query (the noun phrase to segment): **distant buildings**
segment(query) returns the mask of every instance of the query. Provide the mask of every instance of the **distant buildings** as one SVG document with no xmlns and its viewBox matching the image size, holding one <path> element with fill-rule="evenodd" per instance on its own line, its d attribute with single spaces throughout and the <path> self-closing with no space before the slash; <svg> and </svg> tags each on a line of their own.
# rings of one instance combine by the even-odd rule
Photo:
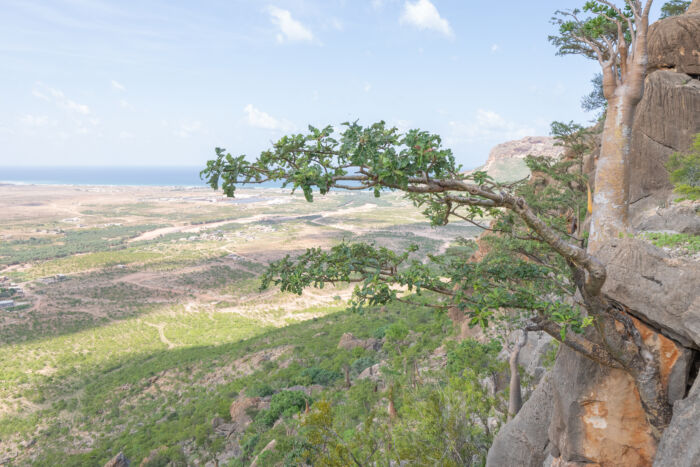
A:
<svg viewBox="0 0 700 467">
<path fill-rule="evenodd" d="M 63 281 L 67 279 L 67 276 L 63 274 L 57 274 L 53 276 L 49 276 L 38 279 L 38 281 L 44 284 L 51 284 L 57 282 Z"/>
<path fill-rule="evenodd" d="M 0 300 L 0 309 L 15 307 L 15 301 L 13 300 Z"/>
</svg>

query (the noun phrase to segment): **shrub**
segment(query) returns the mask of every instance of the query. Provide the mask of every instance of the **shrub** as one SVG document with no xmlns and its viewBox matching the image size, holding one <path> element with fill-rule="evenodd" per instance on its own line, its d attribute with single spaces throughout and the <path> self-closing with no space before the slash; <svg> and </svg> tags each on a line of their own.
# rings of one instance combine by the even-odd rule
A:
<svg viewBox="0 0 700 467">
<path fill-rule="evenodd" d="M 306 406 L 307 401 L 311 404 L 311 400 L 306 394 L 301 391 L 282 391 L 272 396 L 269 409 L 261 411 L 256 418 L 256 422 L 268 427 L 270 427 L 282 416 L 291 416 L 299 411 Z"/>
<path fill-rule="evenodd" d="M 675 192 L 680 194 L 686 199 L 696 200 L 700 198 L 700 132 L 696 136 L 690 152 L 686 154 L 676 153 L 672 154 L 666 164 L 666 168 L 670 173 L 670 179 L 675 188 Z"/>
<path fill-rule="evenodd" d="M 376 362 L 374 358 L 365 356 L 366 357 L 361 357 L 355 360 L 351 365 L 351 369 L 354 373 L 359 374 L 365 369 L 375 364 Z"/>
<path fill-rule="evenodd" d="M 318 367 L 312 367 L 306 369 L 302 371 L 300 375 L 303 380 L 307 381 L 311 384 L 316 384 L 320 385 L 325 386 L 331 385 L 333 382 L 342 377 L 342 376 L 339 372 L 328 370 L 322 369 Z"/>
<path fill-rule="evenodd" d="M 251 397 L 265 397 L 274 394 L 274 390 L 268 383 L 260 382 L 256 382 L 249 387 L 245 389 L 246 396 Z"/>
</svg>

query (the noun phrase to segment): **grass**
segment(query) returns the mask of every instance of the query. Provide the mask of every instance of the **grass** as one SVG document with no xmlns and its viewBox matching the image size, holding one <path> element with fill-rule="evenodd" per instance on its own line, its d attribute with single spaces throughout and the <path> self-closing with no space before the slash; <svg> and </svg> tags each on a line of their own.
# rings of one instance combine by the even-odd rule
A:
<svg viewBox="0 0 700 467">
<path fill-rule="evenodd" d="M 700 252 L 700 236 L 696 235 L 680 233 L 664 233 L 650 232 L 644 234 L 644 237 L 652 242 L 656 246 L 661 247 L 676 248 L 684 250 L 691 254 L 694 254 Z"/>
</svg>

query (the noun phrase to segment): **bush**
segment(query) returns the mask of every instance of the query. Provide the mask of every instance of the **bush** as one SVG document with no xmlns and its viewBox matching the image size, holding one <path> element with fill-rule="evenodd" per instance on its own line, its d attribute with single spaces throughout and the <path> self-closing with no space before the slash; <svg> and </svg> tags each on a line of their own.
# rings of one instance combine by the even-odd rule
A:
<svg viewBox="0 0 700 467">
<path fill-rule="evenodd" d="M 307 402 L 311 403 L 311 399 L 306 394 L 301 391 L 282 391 L 272 396 L 269 409 L 261 411 L 256 417 L 255 421 L 267 427 L 271 427 L 281 416 L 291 416 L 306 407 Z"/>
<path fill-rule="evenodd" d="M 265 397 L 274 394 L 274 390 L 269 384 L 262 382 L 255 382 L 250 387 L 246 388 L 245 393 L 247 397 Z"/>
<path fill-rule="evenodd" d="M 670 179 L 675 188 L 675 192 L 681 194 L 686 199 L 695 200 L 700 199 L 700 133 L 698 133 L 695 138 L 691 151 L 687 154 L 675 153 L 670 156 L 666 164 L 666 168 L 670 173 Z"/>
<path fill-rule="evenodd" d="M 343 376 L 339 372 L 328 370 L 322 369 L 318 367 L 312 367 L 306 369 L 302 371 L 300 375 L 303 380 L 307 381 L 311 384 L 316 384 L 324 386 L 330 385 L 338 379 L 339 379 Z"/>
<path fill-rule="evenodd" d="M 365 356 L 366 357 L 361 357 L 355 360 L 351 365 L 351 369 L 355 374 L 359 374 L 365 369 L 375 364 L 376 362 L 374 358 Z"/>
<path fill-rule="evenodd" d="M 447 364 L 448 372 L 452 375 L 458 376 L 462 374 L 465 369 L 470 369 L 478 375 L 492 374 L 498 371 L 500 366 L 505 365 L 496 358 L 502 349 L 501 344 L 494 339 L 487 344 L 482 344 L 473 339 L 468 339 L 461 342 L 454 348 L 449 351 L 447 355 Z"/>
</svg>

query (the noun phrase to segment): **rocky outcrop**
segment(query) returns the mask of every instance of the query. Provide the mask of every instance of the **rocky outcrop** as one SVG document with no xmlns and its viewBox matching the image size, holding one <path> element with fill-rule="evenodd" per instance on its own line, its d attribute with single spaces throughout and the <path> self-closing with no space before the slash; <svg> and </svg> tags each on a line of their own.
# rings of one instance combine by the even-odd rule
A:
<svg viewBox="0 0 700 467">
<path fill-rule="evenodd" d="M 129 467 L 131 463 L 128 459 L 123 452 L 119 452 L 118 454 L 104 465 L 104 467 Z"/>
<path fill-rule="evenodd" d="M 338 348 L 341 349 L 351 350 L 358 347 L 364 348 L 364 349 L 377 351 L 382 348 L 383 343 L 382 341 L 374 338 L 362 339 L 357 338 L 351 333 L 344 333 L 341 338 L 338 344 Z"/>
<path fill-rule="evenodd" d="M 700 81 L 685 74 L 666 70 L 660 70 L 650 74 L 646 79 L 644 95 L 636 110 L 632 133 L 630 153 L 630 188 L 631 216 L 635 215 L 636 203 L 648 197 L 652 198 L 655 205 L 666 200 L 672 189 L 665 164 L 671 153 L 685 151 L 689 148 L 696 133 L 700 132 Z"/>
<path fill-rule="evenodd" d="M 552 417 L 549 427 L 549 435 L 553 465 L 568 466 L 583 464 L 601 466 L 651 466 L 657 447 L 657 443 L 647 419 L 633 378 L 625 371 L 602 366 L 564 346 L 561 350 L 552 373 L 553 403 Z M 633 321 L 645 342 L 659 358 L 662 370 L 662 380 L 668 391 L 670 403 L 684 396 L 691 360 L 691 352 L 637 320 Z"/>
<path fill-rule="evenodd" d="M 690 200 L 686 200 L 681 202 L 674 202 L 667 206 L 660 206 L 652 204 L 646 209 L 636 209 L 632 221 L 634 228 L 641 231 L 664 232 L 674 232 L 695 235 L 700 235 L 700 202 L 694 202 Z"/>
<path fill-rule="evenodd" d="M 242 397 L 235 400 L 230 407 L 229 411 L 232 423 L 218 426 L 216 431 L 221 431 L 228 430 L 229 434 L 234 432 L 241 433 L 253 422 L 249 412 L 256 410 L 260 410 L 269 408 L 269 400 L 258 397 Z"/>
<path fill-rule="evenodd" d="M 518 140 L 510 141 L 497 145 L 492 149 L 486 162 L 479 170 L 487 171 L 491 176 L 498 180 L 513 180 L 523 178 L 529 174 L 529 170 L 525 164 L 524 160 L 527 155 L 551 157 L 552 158 L 560 156 L 563 152 L 563 147 L 555 145 L 555 139 L 551 137 L 537 136 L 529 136 Z"/>
<path fill-rule="evenodd" d="M 665 68 L 688 74 L 700 74 L 700 30 L 700 8 L 694 6 L 684 14 L 663 19 L 650 25 L 648 33 L 648 43 L 649 69 L 652 70 Z"/>
<path fill-rule="evenodd" d="M 487 467 L 541 467 L 548 454 L 548 426 L 552 417 L 553 401 L 553 392 L 551 382 L 551 375 L 547 374 L 515 417 L 510 422 L 503 426 L 494 439 L 492 446 L 488 453 L 487 462 Z"/>
<path fill-rule="evenodd" d="M 696 378 L 695 382 L 686 399 L 675 402 L 673 410 L 673 417 L 669 426 L 665 431 L 661 440 L 654 462 L 654 467 L 695 467 L 700 465 L 700 378 Z"/>
<path fill-rule="evenodd" d="M 700 289 L 697 284 L 700 277 L 700 263 L 690 258 L 672 258 L 664 251 L 644 241 L 636 239 L 619 239 L 603 247 L 598 254 L 599 259 L 607 265 L 608 278 L 604 285 L 603 291 L 606 295 L 630 308 L 641 319 L 668 334 L 686 346 L 700 349 Z"/>
</svg>

